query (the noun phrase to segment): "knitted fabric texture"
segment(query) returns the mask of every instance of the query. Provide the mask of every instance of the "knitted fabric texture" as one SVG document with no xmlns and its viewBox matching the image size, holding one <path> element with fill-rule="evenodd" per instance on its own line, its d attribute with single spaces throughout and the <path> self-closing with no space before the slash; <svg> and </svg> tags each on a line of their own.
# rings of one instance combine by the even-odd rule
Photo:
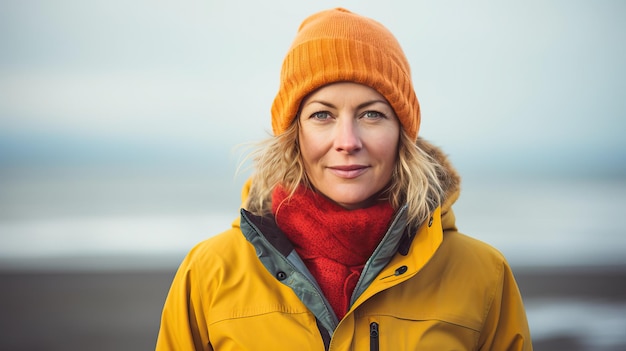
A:
<svg viewBox="0 0 626 351">
<path fill-rule="evenodd" d="M 279 90 L 272 106 L 272 127 L 275 135 L 279 135 L 285 131 L 297 116 L 302 99 L 317 89 L 331 83 L 345 81 L 359 83 L 373 88 L 386 98 L 396 114 L 403 128 L 414 141 L 417 137 L 420 123 L 420 107 L 412 84 L 409 64 L 396 38 L 381 24 L 369 18 L 358 15 L 341 8 L 316 13 L 303 21 L 295 39 L 283 62 Z"/>
<path fill-rule="evenodd" d="M 368 208 L 352 210 L 347 210 L 313 191 L 301 186 L 291 198 L 286 200 L 288 193 L 279 186 L 273 192 L 273 211 L 278 226 L 293 244 L 296 251 L 316 280 L 339 319 L 343 318 L 349 307 L 351 296 L 365 264 L 386 233 L 394 212 L 389 202 L 380 202 Z"/>
</svg>

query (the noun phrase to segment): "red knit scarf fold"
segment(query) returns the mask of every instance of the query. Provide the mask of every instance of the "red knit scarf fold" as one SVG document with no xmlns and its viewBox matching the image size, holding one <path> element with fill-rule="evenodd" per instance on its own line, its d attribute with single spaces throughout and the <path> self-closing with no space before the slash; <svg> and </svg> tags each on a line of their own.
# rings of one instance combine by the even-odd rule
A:
<svg viewBox="0 0 626 351">
<path fill-rule="evenodd" d="M 284 232 L 307 267 L 317 281 L 339 319 L 343 318 L 349 307 L 350 298 L 366 262 L 382 239 L 386 232 L 394 211 L 387 201 L 379 202 L 368 208 L 348 210 L 307 188 L 300 186 L 292 197 L 286 201 L 288 194 L 280 185 L 273 191 L 272 206 L 278 227 Z"/>
</svg>

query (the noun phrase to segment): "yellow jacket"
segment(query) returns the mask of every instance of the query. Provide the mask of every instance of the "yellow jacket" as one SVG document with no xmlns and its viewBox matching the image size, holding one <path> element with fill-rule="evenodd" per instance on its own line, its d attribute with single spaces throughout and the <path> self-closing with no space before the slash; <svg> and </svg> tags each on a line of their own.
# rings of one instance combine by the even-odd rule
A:
<svg viewBox="0 0 626 351">
<path fill-rule="evenodd" d="M 231 229 L 199 244 L 189 252 L 176 274 L 164 306 L 156 350 L 453 350 L 533 350 L 521 297 L 509 265 L 500 253 L 488 245 L 458 232 L 450 205 L 457 197 L 458 188 L 453 195 L 412 235 L 406 228 L 404 209 L 399 211 L 383 240 L 366 265 L 354 294 L 350 310 L 342 320 L 338 321 L 313 279 L 289 243 L 270 220 L 257 217 L 244 210 Z"/>
</svg>

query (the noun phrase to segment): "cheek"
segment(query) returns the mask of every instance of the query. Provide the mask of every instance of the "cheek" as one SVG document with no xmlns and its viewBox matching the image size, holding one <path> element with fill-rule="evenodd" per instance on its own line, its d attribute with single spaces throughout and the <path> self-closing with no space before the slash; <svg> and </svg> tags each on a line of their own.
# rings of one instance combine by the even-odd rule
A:
<svg viewBox="0 0 626 351">
<path fill-rule="evenodd" d="M 375 157 L 376 157 L 383 167 L 382 167 L 381 171 L 383 178 L 387 178 L 387 182 L 391 178 L 395 169 L 397 163 L 399 159 L 398 149 L 399 145 L 399 141 L 393 138 L 387 138 L 382 140 L 377 145 L 377 150 L 379 150 Z"/>
<path fill-rule="evenodd" d="M 394 152 L 387 152 L 383 155 L 380 155 L 380 158 L 384 166 L 382 170 L 383 173 L 385 178 L 389 178 L 392 176 L 394 169 L 396 166 L 396 162 L 398 162 L 398 157 L 397 152 L 393 151 Z"/>
<path fill-rule="evenodd" d="M 398 157 L 398 152 L 399 140 L 392 134 L 390 135 L 380 135 L 372 139 L 373 143 L 371 143 L 370 151 L 375 152 L 378 159 L 385 162 L 386 164 L 391 163 L 395 163 Z"/>
<path fill-rule="evenodd" d="M 323 156 L 322 146 L 320 138 L 317 138 L 310 134 L 299 132 L 299 145 L 300 151 L 304 164 L 305 168 L 309 169 L 311 165 Z"/>
</svg>

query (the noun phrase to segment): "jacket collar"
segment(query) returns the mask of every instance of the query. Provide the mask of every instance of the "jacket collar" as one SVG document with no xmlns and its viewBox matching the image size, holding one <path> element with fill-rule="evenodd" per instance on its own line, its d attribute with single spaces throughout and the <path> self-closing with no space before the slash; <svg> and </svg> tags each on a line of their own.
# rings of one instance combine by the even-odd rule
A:
<svg viewBox="0 0 626 351">
<path fill-rule="evenodd" d="M 353 303 L 351 309 L 352 310 L 359 306 L 362 302 L 381 291 L 396 285 L 414 276 L 428 263 L 442 243 L 443 239 L 443 232 L 441 218 L 441 208 L 437 208 L 431 217 L 427 222 L 423 223 L 410 239 L 411 243 L 406 254 L 399 253 L 394 255 L 371 282 L 369 286 Z"/>
<path fill-rule="evenodd" d="M 365 265 L 352 297 L 353 305 L 375 293 L 409 278 L 422 269 L 435 253 L 443 240 L 443 233 L 441 213 L 441 208 L 437 209 L 428 221 L 415 230 L 407 228 L 406 217 L 406 208 L 402 207 L 396 214 L 385 236 Z M 259 217 L 242 209 L 241 220 L 244 224 L 241 229 L 244 236 L 254 246 L 259 258 L 268 271 L 274 275 L 280 271 L 291 270 L 295 268 L 309 278 L 315 286 L 313 277 L 305 271 L 304 267 L 288 239 L 280 230 L 271 217 Z M 369 289 L 370 285 L 376 289 Z"/>
</svg>

